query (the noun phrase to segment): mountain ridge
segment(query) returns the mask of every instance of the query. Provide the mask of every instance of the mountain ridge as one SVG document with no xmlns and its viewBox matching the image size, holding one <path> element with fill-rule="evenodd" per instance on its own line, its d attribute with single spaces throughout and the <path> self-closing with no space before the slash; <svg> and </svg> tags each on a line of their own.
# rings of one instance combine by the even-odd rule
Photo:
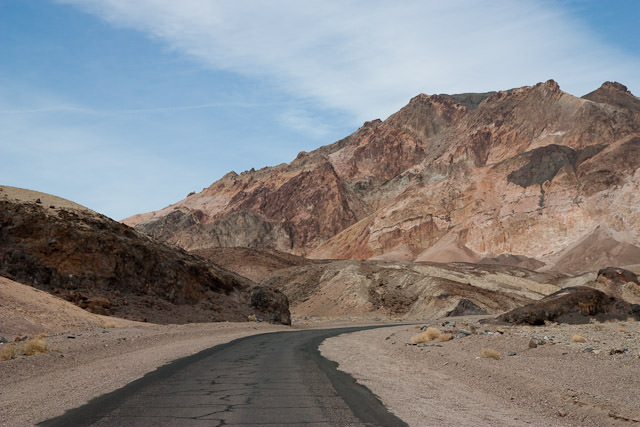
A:
<svg viewBox="0 0 640 427">
<path fill-rule="evenodd" d="M 633 246 L 640 246 L 640 214 L 636 195 L 640 192 L 640 111 L 634 107 L 640 101 L 619 83 L 605 82 L 599 89 L 579 98 L 562 91 L 556 82 L 551 80 L 531 86 L 482 94 L 440 95 L 416 95 L 407 105 L 383 121 L 377 119 L 366 123 L 346 138 L 308 153 L 302 152 L 290 163 L 236 174 L 231 172 L 202 191 L 159 211 L 133 216 L 122 221 L 148 234 L 191 250 L 220 246 L 264 247 L 314 258 L 365 259 L 396 253 L 406 260 L 451 261 L 516 256 L 547 263 L 556 254 L 589 233 L 602 221 L 618 232 L 627 234 Z M 428 251 L 441 240 L 439 248 L 450 252 L 449 258 Z M 618 211 L 601 207 L 609 199 L 616 199 Z M 219 238 L 233 235 L 232 241 Z"/>
</svg>

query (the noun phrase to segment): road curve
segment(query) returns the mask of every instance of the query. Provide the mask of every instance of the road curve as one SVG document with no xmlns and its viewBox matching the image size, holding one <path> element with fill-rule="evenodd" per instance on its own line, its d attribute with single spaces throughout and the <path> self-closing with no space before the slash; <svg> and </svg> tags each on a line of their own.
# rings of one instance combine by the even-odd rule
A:
<svg viewBox="0 0 640 427">
<path fill-rule="evenodd" d="M 234 426 L 407 426 L 404 422 L 389 412 L 368 389 L 356 383 L 352 377 L 336 369 L 337 364 L 321 356 L 317 347 L 324 339 L 343 333 L 366 329 L 371 327 L 348 328 L 271 333 L 242 338 L 173 362 L 158 369 L 116 391 L 97 398 L 85 405 L 39 424 L 46 427 L 61 426 Z"/>
</svg>

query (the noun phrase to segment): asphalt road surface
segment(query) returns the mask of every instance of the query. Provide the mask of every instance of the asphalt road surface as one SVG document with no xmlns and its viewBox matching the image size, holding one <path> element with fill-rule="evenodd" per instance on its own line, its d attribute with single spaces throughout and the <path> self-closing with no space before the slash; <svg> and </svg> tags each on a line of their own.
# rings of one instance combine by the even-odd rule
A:
<svg viewBox="0 0 640 427">
<path fill-rule="evenodd" d="M 164 366 L 118 390 L 95 399 L 83 406 L 39 425 L 46 426 L 243 426 L 406 426 L 404 422 L 390 413 L 368 389 L 356 383 L 352 377 L 337 370 L 337 364 L 322 357 L 317 348 L 325 338 L 366 328 L 350 328 L 273 333 L 247 337 L 214 347 Z"/>
</svg>

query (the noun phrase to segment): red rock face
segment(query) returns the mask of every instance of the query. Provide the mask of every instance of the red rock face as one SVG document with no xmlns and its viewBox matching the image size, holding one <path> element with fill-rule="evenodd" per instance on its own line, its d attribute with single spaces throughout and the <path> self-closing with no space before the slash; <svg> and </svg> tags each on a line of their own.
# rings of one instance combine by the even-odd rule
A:
<svg viewBox="0 0 640 427">
<path fill-rule="evenodd" d="M 538 85 L 486 94 L 416 96 L 408 105 L 384 121 L 370 121 L 349 137 L 310 153 L 301 153 L 292 163 L 239 174 L 231 173 L 205 190 L 165 209 L 124 220 L 148 233 L 190 249 L 223 246 L 266 247 L 319 258 L 376 259 L 439 261 L 476 261 L 482 259 L 529 260 L 534 265 L 552 266 L 568 252 L 581 253 L 574 247 L 600 227 L 629 254 L 640 244 L 640 100 L 619 84 L 607 82 L 601 88 L 579 99 L 562 91 L 553 80 Z M 572 272 L 601 268 L 607 265 L 572 265 Z M 231 221 L 243 212 L 251 212 L 252 221 Z M 614 255 L 594 258 L 615 265 Z"/>
<path fill-rule="evenodd" d="M 281 185 L 274 188 L 267 182 L 242 198 L 238 206 L 239 209 L 247 209 L 264 215 L 268 220 L 285 224 L 291 231 L 293 248 L 303 248 L 314 246 L 318 241 L 327 239 L 354 223 L 357 219 L 355 215 L 350 209 L 342 182 L 329 162 L 324 161 L 311 170 L 304 170 L 290 178 Z"/>
</svg>

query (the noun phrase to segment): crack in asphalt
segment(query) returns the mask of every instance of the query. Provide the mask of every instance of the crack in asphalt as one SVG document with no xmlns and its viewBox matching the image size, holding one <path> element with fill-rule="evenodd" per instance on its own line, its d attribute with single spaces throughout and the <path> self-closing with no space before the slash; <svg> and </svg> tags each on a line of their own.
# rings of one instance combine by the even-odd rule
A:
<svg viewBox="0 0 640 427">
<path fill-rule="evenodd" d="M 388 411 L 376 396 L 346 373 L 337 370 L 338 364 L 323 357 L 318 350 L 319 344 L 328 337 L 373 327 L 353 327 L 338 329 L 283 332 L 250 336 L 208 349 L 196 354 L 165 365 L 120 389 L 97 398 L 85 405 L 39 424 L 46 427 L 63 426 L 224 426 L 259 425 L 263 426 L 292 425 L 337 426 L 407 426 L 404 422 Z"/>
</svg>

